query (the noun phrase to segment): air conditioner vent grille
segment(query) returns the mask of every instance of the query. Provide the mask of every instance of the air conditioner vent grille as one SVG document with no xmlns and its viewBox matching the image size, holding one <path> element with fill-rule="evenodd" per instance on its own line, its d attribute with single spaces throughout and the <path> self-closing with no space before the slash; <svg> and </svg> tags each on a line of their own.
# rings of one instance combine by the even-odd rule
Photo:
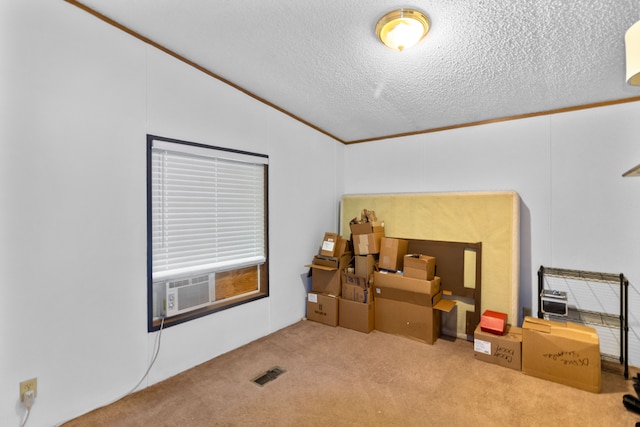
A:
<svg viewBox="0 0 640 427">
<path fill-rule="evenodd" d="M 195 284 L 191 286 L 178 289 L 178 309 L 182 310 L 204 304 L 209 303 L 209 286 L 208 281 L 200 284 Z"/>
<path fill-rule="evenodd" d="M 176 288 L 186 286 L 188 286 L 190 283 L 189 279 L 183 279 L 185 280 L 181 280 L 170 282 L 169 284 L 169 288 Z"/>
</svg>

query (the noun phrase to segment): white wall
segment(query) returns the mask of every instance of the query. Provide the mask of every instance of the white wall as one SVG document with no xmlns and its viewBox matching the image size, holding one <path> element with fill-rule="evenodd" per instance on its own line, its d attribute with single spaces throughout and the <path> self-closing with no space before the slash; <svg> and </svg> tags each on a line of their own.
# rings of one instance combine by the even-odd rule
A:
<svg viewBox="0 0 640 427">
<path fill-rule="evenodd" d="M 292 323 L 303 317 L 307 268 L 323 232 L 337 229 L 338 200 L 343 193 L 514 190 L 522 197 L 521 254 L 521 305 L 535 308 L 535 273 L 540 265 L 625 273 L 636 287 L 640 286 L 640 265 L 637 260 L 640 178 L 620 178 L 621 173 L 639 162 L 640 104 L 628 104 L 344 147 L 297 122 L 147 46 L 63 1 L 5 0 L 0 3 L 0 277 L 3 299 L 0 321 L 0 419 L 4 425 L 17 425 L 24 413 L 18 399 L 18 382 L 37 376 L 39 393 L 28 425 L 47 426 L 79 415 L 123 395 L 138 381 L 150 360 L 155 335 L 146 332 L 146 266 L 145 133 L 264 153 L 270 155 L 270 297 L 164 330 L 160 355 L 147 383 L 151 384 Z M 631 311 L 637 310 L 638 293 L 634 287 Z M 640 328 L 636 319 L 631 334 L 637 340 Z M 636 349 L 631 362 L 640 366 Z"/>
<path fill-rule="evenodd" d="M 18 425 L 25 411 L 19 403 L 18 382 L 34 377 L 38 378 L 38 394 L 28 425 L 47 426 L 69 419 L 119 398 L 138 382 L 150 360 L 156 334 L 147 334 L 146 263 L 146 133 L 267 154 L 270 158 L 269 192 L 270 244 L 270 297 L 164 330 L 161 352 L 146 384 L 156 382 L 302 319 L 305 308 L 306 265 L 317 249 L 324 231 L 337 229 L 338 200 L 342 190 L 342 146 L 331 139 L 181 63 L 64 2 L 40 0 L 4 0 L 0 5 L 1 150 L 0 161 L 0 284 L 4 301 L 0 319 L 0 419 L 2 425 Z"/>
<path fill-rule="evenodd" d="M 345 153 L 345 189 L 346 194 L 514 190 L 521 196 L 521 238 L 520 307 L 531 307 L 535 316 L 537 309 L 537 270 L 542 266 L 624 274 L 630 281 L 630 363 L 640 366 L 640 318 L 637 313 L 640 305 L 640 266 L 638 259 L 637 243 L 640 238 L 640 178 L 621 178 L 622 173 L 640 162 L 640 103 L 625 104 L 466 128 L 449 131 L 347 146 Z"/>
</svg>

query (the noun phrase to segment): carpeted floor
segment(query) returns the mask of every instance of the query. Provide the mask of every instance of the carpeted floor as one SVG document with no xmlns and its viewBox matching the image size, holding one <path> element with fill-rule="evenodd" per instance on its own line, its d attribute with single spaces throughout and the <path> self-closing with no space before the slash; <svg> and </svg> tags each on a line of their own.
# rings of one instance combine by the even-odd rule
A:
<svg viewBox="0 0 640 427">
<path fill-rule="evenodd" d="M 67 423 L 65 427 L 86 426 L 438 426 L 634 426 L 640 416 L 626 410 L 621 403 L 624 393 L 634 394 L 631 381 L 613 373 L 603 372 L 601 394 L 595 394 L 529 376 L 523 373 L 474 359 L 472 343 L 464 340 L 440 339 L 433 345 L 376 331 L 366 334 L 339 327 L 335 328 L 309 321 L 303 321 L 205 363 L 190 370 Z M 261 387 L 252 381 L 273 366 L 287 371 Z"/>
</svg>

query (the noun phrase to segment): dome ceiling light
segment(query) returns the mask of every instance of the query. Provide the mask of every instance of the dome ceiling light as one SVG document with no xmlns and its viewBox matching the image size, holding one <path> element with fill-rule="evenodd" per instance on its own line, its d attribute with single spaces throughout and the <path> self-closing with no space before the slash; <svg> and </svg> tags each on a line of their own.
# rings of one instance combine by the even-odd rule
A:
<svg viewBox="0 0 640 427">
<path fill-rule="evenodd" d="M 418 11 L 411 9 L 398 9 L 390 12 L 384 15 L 376 24 L 375 31 L 381 41 L 389 48 L 400 51 L 413 47 L 425 37 L 430 28 L 430 21 L 426 15 Z"/>
</svg>

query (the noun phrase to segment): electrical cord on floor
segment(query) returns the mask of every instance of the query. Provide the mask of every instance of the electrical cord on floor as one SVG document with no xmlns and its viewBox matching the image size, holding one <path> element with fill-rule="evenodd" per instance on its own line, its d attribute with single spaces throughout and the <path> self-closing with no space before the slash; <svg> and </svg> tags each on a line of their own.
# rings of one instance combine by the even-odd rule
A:
<svg viewBox="0 0 640 427">
<path fill-rule="evenodd" d="M 140 385 L 147 377 L 156 360 L 158 355 L 160 351 L 161 339 L 162 332 L 164 327 L 165 317 L 163 316 L 161 320 L 160 328 L 155 338 L 154 345 L 153 356 L 151 361 L 147 369 L 142 377 L 134 387 L 130 391 L 123 395 L 113 400 L 102 406 L 105 407 L 110 405 L 132 394 Z M 68 421 L 65 421 L 55 425 L 55 427 L 59 427 Z M 23 424 L 21 427 L 25 426 Z M 27 417 L 28 419 L 28 412 Z"/>
<path fill-rule="evenodd" d="M 154 354 L 152 359 L 146 371 L 140 380 L 123 398 L 133 393 L 144 380 L 148 375 L 156 360 L 160 350 L 161 338 L 162 333 L 165 319 L 165 317 L 162 317 L 160 328 L 158 333 L 156 336 L 154 344 Z"/>
</svg>

